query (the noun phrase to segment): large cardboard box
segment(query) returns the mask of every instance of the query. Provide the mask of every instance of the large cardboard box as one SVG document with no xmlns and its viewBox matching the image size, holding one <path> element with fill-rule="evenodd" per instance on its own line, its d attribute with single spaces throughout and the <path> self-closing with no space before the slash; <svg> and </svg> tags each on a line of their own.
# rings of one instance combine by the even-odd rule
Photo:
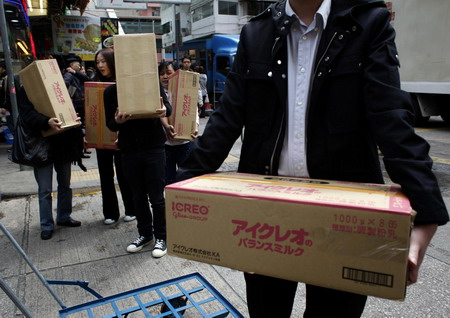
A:
<svg viewBox="0 0 450 318">
<path fill-rule="evenodd" d="M 76 120 L 78 117 L 76 113 L 57 62 L 55 59 L 35 61 L 18 73 L 29 99 L 37 111 L 51 118 L 58 118 L 62 123 L 63 130 L 75 127 L 80 126 L 81 122 Z M 50 130 L 43 132 L 44 136 L 55 134 L 57 130 Z"/>
<path fill-rule="evenodd" d="M 405 299 L 406 277 L 409 238 L 413 213 L 408 200 L 400 191 L 398 186 L 363 184 L 307 179 L 264 176 L 234 173 L 219 173 L 202 176 L 166 186 L 166 208 L 168 252 L 172 255 L 249 272 L 356 293 L 391 299 Z"/>
<path fill-rule="evenodd" d="M 156 46 L 155 34 L 151 33 L 147 34 L 138 34 L 114 35 L 114 41 L 115 63 L 118 99 L 119 111 L 131 114 L 133 119 L 150 117 L 155 113 L 155 109 L 161 108 L 159 80 Z"/>
<path fill-rule="evenodd" d="M 118 149 L 116 144 L 117 132 L 111 132 L 106 125 L 105 112 L 103 100 L 103 93 L 105 88 L 113 84 L 112 82 L 84 82 L 85 96 L 85 115 L 86 137 L 87 147 L 101 149 Z"/>
<path fill-rule="evenodd" d="M 173 125 L 177 134 L 175 139 L 186 140 L 193 140 L 192 135 L 197 128 L 198 107 L 197 106 L 199 90 L 199 74 L 194 72 L 185 71 L 181 70 L 177 70 L 169 79 L 169 97 L 173 110 L 172 114 L 169 118 L 169 124 Z"/>
</svg>

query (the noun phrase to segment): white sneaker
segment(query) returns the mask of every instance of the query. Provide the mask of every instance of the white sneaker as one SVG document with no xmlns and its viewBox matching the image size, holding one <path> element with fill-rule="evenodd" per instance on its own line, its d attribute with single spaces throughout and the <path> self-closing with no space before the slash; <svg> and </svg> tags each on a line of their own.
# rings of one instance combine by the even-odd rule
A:
<svg viewBox="0 0 450 318">
<path fill-rule="evenodd" d="M 117 222 L 116 220 L 112 219 L 105 219 L 103 223 L 106 225 L 111 225 Z"/>
<path fill-rule="evenodd" d="M 167 252 L 166 242 L 164 240 L 160 239 L 156 239 L 156 242 L 153 249 L 152 254 L 153 257 L 158 258 L 163 257 Z"/>
<path fill-rule="evenodd" d="M 128 245 L 126 250 L 130 253 L 134 253 L 139 251 L 145 246 L 151 244 L 152 244 L 153 246 L 154 242 L 153 238 L 143 237 L 145 236 L 138 236 L 140 237 L 136 238 L 133 242 Z"/>
<path fill-rule="evenodd" d="M 130 222 L 136 220 L 136 216 L 127 215 L 122 219 L 126 222 Z"/>
</svg>

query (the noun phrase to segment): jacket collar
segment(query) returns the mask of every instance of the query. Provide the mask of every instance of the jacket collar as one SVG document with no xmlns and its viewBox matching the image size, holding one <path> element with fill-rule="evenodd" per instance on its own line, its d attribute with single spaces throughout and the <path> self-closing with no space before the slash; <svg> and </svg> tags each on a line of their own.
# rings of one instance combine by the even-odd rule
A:
<svg viewBox="0 0 450 318">
<path fill-rule="evenodd" d="M 264 16 L 271 15 L 276 31 L 279 36 L 286 36 L 289 32 L 291 25 L 295 21 L 295 17 L 289 16 L 286 13 L 286 0 L 282 0 L 278 2 L 271 5 L 262 13 L 258 16 L 252 19 L 256 19 Z M 358 0 L 354 1 L 344 0 L 332 0 L 332 13 L 330 14 L 335 14 L 335 19 L 347 18 L 351 18 L 353 21 L 352 15 L 354 11 L 369 6 L 371 7 L 376 6 L 385 6 L 384 1 L 380 0 Z"/>
</svg>

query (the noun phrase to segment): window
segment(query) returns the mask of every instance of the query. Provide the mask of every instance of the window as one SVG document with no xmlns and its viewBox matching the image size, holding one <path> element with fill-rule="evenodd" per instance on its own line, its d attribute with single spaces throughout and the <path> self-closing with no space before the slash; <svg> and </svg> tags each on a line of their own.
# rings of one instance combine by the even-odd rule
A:
<svg viewBox="0 0 450 318">
<path fill-rule="evenodd" d="M 203 19 L 213 15 L 213 2 L 210 2 L 192 11 L 193 22 L 195 22 Z"/>
<path fill-rule="evenodd" d="M 230 71 L 230 61 L 228 56 L 218 56 L 216 62 L 217 62 L 217 66 L 216 71 L 223 74 L 224 76 L 228 76 L 228 74 Z"/>
<path fill-rule="evenodd" d="M 219 14 L 222 15 L 237 15 L 237 4 L 236 2 L 224 1 L 219 1 Z"/>
<path fill-rule="evenodd" d="M 121 18 L 120 21 L 125 34 L 142 33 L 148 33 L 163 34 L 163 28 L 160 23 L 160 20 L 138 19 L 133 19 Z"/>
<path fill-rule="evenodd" d="M 171 23 L 170 21 L 165 23 L 162 26 L 162 28 L 163 34 L 167 34 L 171 32 Z"/>
</svg>

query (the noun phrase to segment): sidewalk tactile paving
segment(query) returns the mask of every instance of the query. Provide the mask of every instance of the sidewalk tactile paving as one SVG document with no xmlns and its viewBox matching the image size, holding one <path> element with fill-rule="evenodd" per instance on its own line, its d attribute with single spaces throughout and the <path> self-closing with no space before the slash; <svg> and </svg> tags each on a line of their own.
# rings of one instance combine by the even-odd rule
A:
<svg viewBox="0 0 450 318">
<path fill-rule="evenodd" d="M 85 172 L 80 170 L 81 171 L 72 171 L 71 180 L 71 182 L 86 181 L 98 180 L 99 178 L 99 174 L 98 169 L 89 169 Z"/>
</svg>

